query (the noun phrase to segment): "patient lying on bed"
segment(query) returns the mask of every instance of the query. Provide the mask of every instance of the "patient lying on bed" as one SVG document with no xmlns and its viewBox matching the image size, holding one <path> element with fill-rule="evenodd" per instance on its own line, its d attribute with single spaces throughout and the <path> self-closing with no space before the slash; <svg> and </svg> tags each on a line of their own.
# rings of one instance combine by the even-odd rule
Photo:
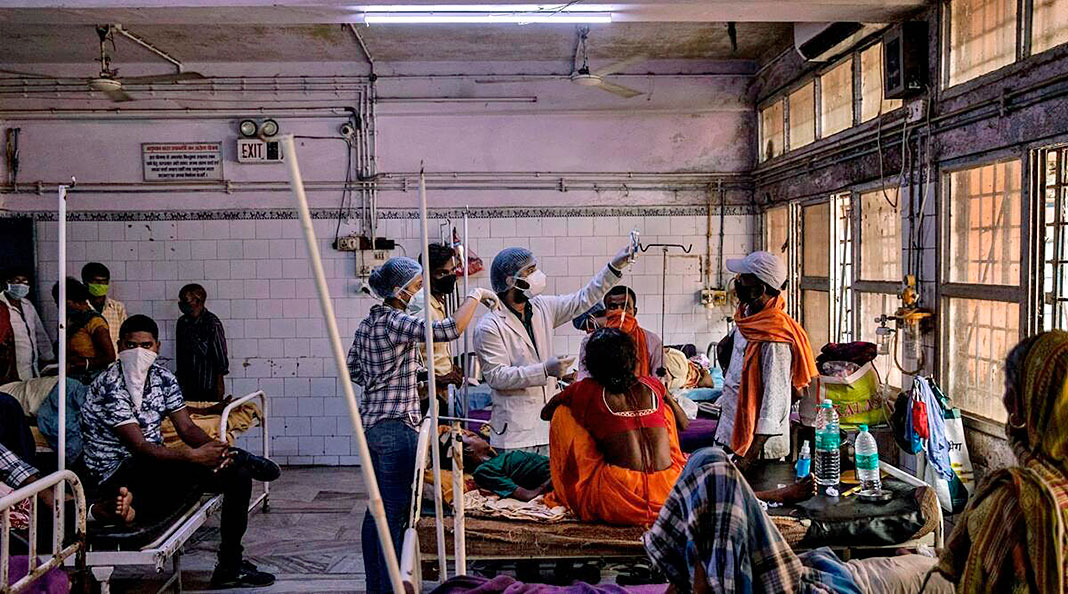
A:
<svg viewBox="0 0 1068 594">
<path fill-rule="evenodd" d="M 502 454 L 493 449 L 488 442 L 474 432 L 463 431 L 463 444 L 464 468 L 471 472 L 475 482 L 479 488 L 493 493 L 502 498 L 511 498 L 525 502 L 530 501 L 552 489 L 549 459 L 539 454 L 518 450 L 510 451 Z"/>
<path fill-rule="evenodd" d="M 547 506 L 564 505 L 583 521 L 627 525 L 647 525 L 653 522 L 685 463 L 679 444 L 675 415 L 663 385 L 652 377 L 636 377 L 636 348 L 629 336 L 619 330 L 606 328 L 597 331 L 589 337 L 584 362 L 591 376 L 570 386 L 551 400 L 542 411 L 542 419 L 550 421 L 550 461 L 554 491 L 545 498 Z"/>
</svg>

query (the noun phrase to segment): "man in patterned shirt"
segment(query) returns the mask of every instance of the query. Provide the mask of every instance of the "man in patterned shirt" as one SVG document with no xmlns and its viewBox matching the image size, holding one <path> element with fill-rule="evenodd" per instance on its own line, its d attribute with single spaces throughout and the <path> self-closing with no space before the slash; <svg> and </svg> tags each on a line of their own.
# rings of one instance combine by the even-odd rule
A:
<svg viewBox="0 0 1068 594">
<path fill-rule="evenodd" d="M 81 273 L 82 281 L 86 286 L 91 296 L 89 300 L 93 308 L 104 317 L 108 324 L 113 346 L 117 345 L 121 325 L 128 317 L 126 306 L 120 301 L 109 296 L 110 286 L 110 271 L 104 264 L 97 262 L 89 262 L 82 269 Z"/>
<path fill-rule="evenodd" d="M 398 257 L 391 259 L 371 273 L 369 283 L 372 290 L 384 302 L 372 307 L 369 316 L 359 324 L 348 357 L 348 364 L 352 381 L 363 388 L 360 411 L 376 477 L 383 501 L 395 552 L 399 555 L 410 500 L 417 441 L 416 427 L 420 416 L 417 374 L 420 368 L 419 346 L 426 338 L 425 318 L 407 315 L 408 306 L 414 295 L 422 289 L 422 267 L 414 259 Z M 392 590 L 373 516 L 367 512 L 362 527 L 363 554 L 368 592 L 387 592 Z M 497 296 L 485 289 L 475 288 L 453 316 L 433 324 L 434 341 L 449 341 L 457 339 L 469 324 L 480 301 L 495 306 Z"/>
<path fill-rule="evenodd" d="M 119 358 L 92 383 L 82 410 L 82 424 L 85 462 L 89 470 L 91 482 L 98 484 L 101 495 L 108 496 L 124 484 L 138 501 L 138 513 L 156 518 L 174 512 L 194 489 L 224 493 L 221 522 L 221 540 L 217 565 L 212 576 L 212 586 L 216 588 L 268 586 L 274 582 L 274 575 L 259 571 L 243 557 L 242 539 L 247 527 L 247 512 L 251 496 L 251 479 L 269 481 L 277 478 L 281 471 L 273 462 L 212 439 L 191 420 L 176 378 L 156 361 L 159 345 L 157 323 L 147 316 L 135 314 L 120 327 Z M 190 448 L 170 449 L 162 444 L 161 426 L 164 416 L 171 420 L 180 438 Z"/>
</svg>

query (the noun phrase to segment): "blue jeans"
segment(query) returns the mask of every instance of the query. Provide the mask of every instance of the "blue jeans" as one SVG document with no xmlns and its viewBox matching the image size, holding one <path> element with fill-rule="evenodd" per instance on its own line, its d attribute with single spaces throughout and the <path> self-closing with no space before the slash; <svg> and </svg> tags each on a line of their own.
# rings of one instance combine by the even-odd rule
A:
<svg viewBox="0 0 1068 594">
<path fill-rule="evenodd" d="M 395 553 L 399 561 L 403 535 L 410 510 L 418 436 L 416 431 L 400 420 L 384 420 L 365 430 L 366 437 L 377 482 L 383 501 Z M 368 509 L 362 525 L 362 544 L 367 590 L 372 593 L 392 592 L 389 576 L 374 520 Z"/>
</svg>

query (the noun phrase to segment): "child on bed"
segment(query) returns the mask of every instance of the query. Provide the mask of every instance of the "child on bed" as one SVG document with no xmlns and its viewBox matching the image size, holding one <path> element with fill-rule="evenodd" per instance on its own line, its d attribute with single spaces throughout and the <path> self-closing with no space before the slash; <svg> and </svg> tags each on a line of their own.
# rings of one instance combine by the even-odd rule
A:
<svg viewBox="0 0 1068 594">
<path fill-rule="evenodd" d="M 511 498 L 526 502 L 552 490 L 552 482 L 548 457 L 526 451 L 514 450 L 501 454 L 492 448 L 487 441 L 475 433 L 464 430 L 463 435 L 464 472 L 470 472 L 479 488 L 493 493 L 503 498 Z M 448 456 L 442 455 L 442 461 L 447 460 Z"/>
</svg>

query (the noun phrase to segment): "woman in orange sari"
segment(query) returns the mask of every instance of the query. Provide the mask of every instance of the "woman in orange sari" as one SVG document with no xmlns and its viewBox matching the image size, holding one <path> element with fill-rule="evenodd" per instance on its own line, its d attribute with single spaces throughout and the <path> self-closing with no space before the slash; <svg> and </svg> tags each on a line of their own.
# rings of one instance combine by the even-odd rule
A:
<svg viewBox="0 0 1068 594">
<path fill-rule="evenodd" d="M 637 377 L 637 349 L 629 336 L 620 330 L 605 328 L 592 333 L 587 346 L 584 363 L 591 376 L 570 386 L 551 400 L 542 411 L 542 418 L 550 421 L 550 464 L 554 491 L 546 496 L 546 504 L 567 506 L 583 521 L 625 525 L 651 525 L 682 470 L 686 460 L 680 449 L 672 401 L 661 383 L 653 377 Z"/>
</svg>

